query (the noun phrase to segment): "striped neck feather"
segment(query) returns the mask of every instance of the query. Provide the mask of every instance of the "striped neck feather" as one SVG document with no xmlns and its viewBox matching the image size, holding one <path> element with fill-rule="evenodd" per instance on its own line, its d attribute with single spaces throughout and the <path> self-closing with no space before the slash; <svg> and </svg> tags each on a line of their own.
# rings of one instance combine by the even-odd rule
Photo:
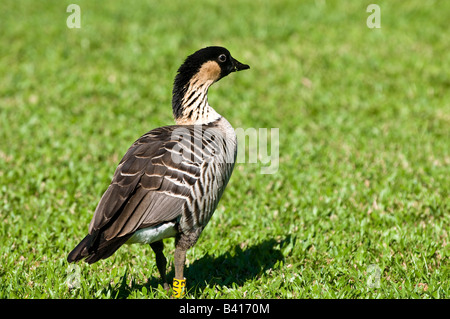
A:
<svg viewBox="0 0 450 319">
<path fill-rule="evenodd" d="M 220 115 L 209 105 L 207 97 L 208 89 L 212 83 L 205 82 L 205 83 L 198 85 L 195 82 L 190 84 L 181 102 L 182 103 L 181 107 L 182 109 L 181 116 L 176 118 L 176 123 L 179 125 L 208 124 L 220 118 Z"/>
<path fill-rule="evenodd" d="M 172 104 L 175 121 L 179 125 L 208 124 L 222 117 L 208 104 L 207 96 L 209 87 L 220 78 L 221 70 L 217 63 L 213 61 L 209 61 L 201 65 L 201 67 L 188 79 L 185 74 L 179 73 L 175 79 Z"/>
</svg>

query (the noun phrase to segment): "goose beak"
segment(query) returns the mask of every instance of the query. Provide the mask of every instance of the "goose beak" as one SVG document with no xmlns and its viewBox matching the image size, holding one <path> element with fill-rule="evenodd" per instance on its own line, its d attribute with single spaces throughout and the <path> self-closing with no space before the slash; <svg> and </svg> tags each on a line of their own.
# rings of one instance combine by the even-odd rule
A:
<svg viewBox="0 0 450 319">
<path fill-rule="evenodd" d="M 233 67 L 232 72 L 240 71 L 243 70 L 250 69 L 250 66 L 242 63 L 233 58 L 232 59 Z"/>
</svg>

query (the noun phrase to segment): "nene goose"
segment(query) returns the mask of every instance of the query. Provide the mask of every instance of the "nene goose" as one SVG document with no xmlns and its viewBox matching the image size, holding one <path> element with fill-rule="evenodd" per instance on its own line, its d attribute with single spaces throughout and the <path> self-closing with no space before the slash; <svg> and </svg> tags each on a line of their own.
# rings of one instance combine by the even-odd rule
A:
<svg viewBox="0 0 450 319">
<path fill-rule="evenodd" d="M 213 214 L 227 184 L 233 169 L 237 151 L 236 135 L 231 125 L 208 104 L 207 96 L 208 90 L 211 85 L 232 72 L 249 69 L 248 65 L 242 64 L 231 56 L 229 51 L 222 47 L 206 47 L 188 56 L 177 72 L 174 82 L 172 98 L 172 108 L 176 125 L 162 127 L 151 130 L 138 139 L 128 150 L 120 162 L 114 174 L 112 181 L 99 202 L 89 226 L 89 233 L 68 255 L 68 263 L 84 260 L 89 264 L 109 257 L 123 244 L 141 243 L 150 245 L 155 253 L 156 263 L 165 289 L 169 291 L 166 275 L 166 259 L 163 253 L 163 238 L 175 237 L 173 297 L 184 297 L 186 280 L 183 275 L 187 250 L 194 245 Z"/>
</svg>

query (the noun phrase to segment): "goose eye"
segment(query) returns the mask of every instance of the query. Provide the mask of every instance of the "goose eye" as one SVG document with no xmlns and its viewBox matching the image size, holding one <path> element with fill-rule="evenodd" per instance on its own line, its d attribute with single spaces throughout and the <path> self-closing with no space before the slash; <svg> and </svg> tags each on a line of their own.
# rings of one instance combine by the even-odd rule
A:
<svg viewBox="0 0 450 319">
<path fill-rule="evenodd" d="M 218 58 L 220 62 L 225 62 L 227 58 L 225 54 L 221 54 Z"/>
</svg>

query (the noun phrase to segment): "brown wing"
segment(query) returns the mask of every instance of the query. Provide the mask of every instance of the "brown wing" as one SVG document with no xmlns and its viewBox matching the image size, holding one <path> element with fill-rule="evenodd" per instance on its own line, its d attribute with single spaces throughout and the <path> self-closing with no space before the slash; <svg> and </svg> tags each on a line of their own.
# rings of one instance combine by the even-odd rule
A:
<svg viewBox="0 0 450 319">
<path fill-rule="evenodd" d="M 89 227 L 90 235 L 101 229 L 106 240 L 127 235 L 138 229 L 177 219 L 182 213 L 184 205 L 190 193 L 190 187 L 199 179 L 201 171 L 201 164 L 193 158 L 183 157 L 180 161 L 180 142 L 183 143 L 182 136 L 176 134 L 177 126 L 167 126 L 150 131 L 137 140 L 129 149 L 117 167 L 112 182 L 102 197 L 97 207 Z"/>
</svg>

